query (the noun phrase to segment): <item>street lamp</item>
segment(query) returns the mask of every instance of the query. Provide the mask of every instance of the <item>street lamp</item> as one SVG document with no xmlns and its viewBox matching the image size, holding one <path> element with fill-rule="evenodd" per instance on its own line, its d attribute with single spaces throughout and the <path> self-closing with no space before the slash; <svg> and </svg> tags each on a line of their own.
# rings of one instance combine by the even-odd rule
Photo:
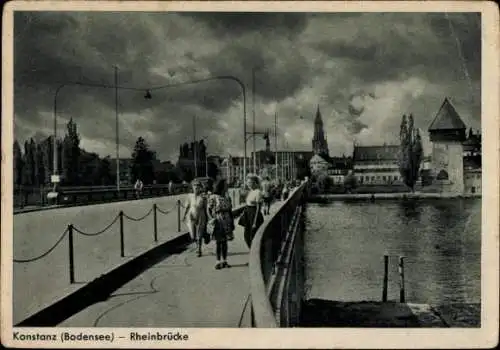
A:
<svg viewBox="0 0 500 350">
<path fill-rule="evenodd" d="M 247 141 L 246 134 L 247 136 L 246 113 L 246 88 L 244 83 L 238 78 L 234 76 L 230 75 L 223 75 L 219 76 L 216 76 L 200 79 L 177 83 L 175 83 L 153 87 L 146 89 L 146 95 L 144 96 L 147 100 L 152 98 L 152 91 L 181 86 L 189 85 L 217 80 L 231 80 L 239 84 L 242 91 L 243 103 L 243 122 L 244 156 L 243 162 L 244 166 L 243 173 L 243 177 L 246 178 L 247 162 Z"/>
<path fill-rule="evenodd" d="M 53 149 L 53 174 L 51 179 L 54 186 L 54 191 L 53 195 L 56 195 L 55 188 L 56 183 L 60 182 L 60 178 L 58 173 L 57 150 L 57 98 L 60 92 L 64 87 L 71 86 L 81 86 L 101 88 L 111 89 L 115 89 L 115 111 L 116 133 L 116 172 L 117 170 L 116 179 L 117 192 L 120 190 L 119 167 L 119 139 L 118 116 L 118 89 L 137 91 L 145 91 L 143 89 L 128 87 L 122 87 L 117 85 L 117 69 L 115 66 L 115 85 L 101 84 L 92 83 L 72 82 L 64 83 L 58 86 L 54 95 L 53 108 L 53 114 L 54 118 L 53 123 L 54 130 Z"/>
</svg>

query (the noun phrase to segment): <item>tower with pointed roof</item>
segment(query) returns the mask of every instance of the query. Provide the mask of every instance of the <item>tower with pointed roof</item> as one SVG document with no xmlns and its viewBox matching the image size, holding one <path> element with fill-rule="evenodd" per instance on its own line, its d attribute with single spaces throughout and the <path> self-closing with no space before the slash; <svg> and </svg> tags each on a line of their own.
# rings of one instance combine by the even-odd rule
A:
<svg viewBox="0 0 500 350">
<path fill-rule="evenodd" d="M 314 155 L 318 155 L 326 159 L 330 158 L 329 157 L 329 153 L 328 146 L 325 133 L 324 131 L 323 122 L 319 106 L 318 104 L 316 115 L 314 122 L 314 133 L 312 141 L 312 148 Z"/>
<path fill-rule="evenodd" d="M 463 144 L 466 138 L 466 127 L 456 110 L 447 97 L 445 99 L 428 129 L 432 146 L 432 168 L 436 180 L 446 184 L 447 191 L 455 193 L 464 193 Z"/>
</svg>

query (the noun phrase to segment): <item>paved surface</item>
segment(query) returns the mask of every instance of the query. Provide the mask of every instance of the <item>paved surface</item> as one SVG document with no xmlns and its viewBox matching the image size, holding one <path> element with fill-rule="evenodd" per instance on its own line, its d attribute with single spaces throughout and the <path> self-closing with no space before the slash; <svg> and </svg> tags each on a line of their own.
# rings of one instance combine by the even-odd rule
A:
<svg viewBox="0 0 500 350">
<path fill-rule="evenodd" d="M 108 300 L 93 305 L 63 322 L 58 326 L 67 327 L 225 327 L 235 328 L 242 322 L 244 326 L 249 326 L 248 322 L 249 314 L 242 315 L 248 300 L 249 293 L 248 250 L 243 238 L 243 229 L 237 225 L 235 240 L 229 242 L 228 262 L 232 267 L 216 271 L 215 241 L 203 247 L 203 257 L 197 257 L 194 245 L 178 255 L 171 256 L 143 273 L 116 291 Z M 280 205 L 279 201 L 271 207 L 273 213 Z"/>
<path fill-rule="evenodd" d="M 79 288 L 84 284 L 141 253 L 155 246 L 153 236 L 153 213 L 138 223 L 124 218 L 125 258 L 120 257 L 119 219 L 107 231 L 100 235 L 90 237 L 75 233 L 74 240 L 76 284 L 69 284 L 69 269 L 68 236 L 66 235 L 55 249 L 48 255 L 38 260 L 31 262 L 13 264 L 13 319 L 14 325 Z M 137 218 L 147 213 L 156 202 L 160 209 L 166 211 L 171 210 L 169 215 L 157 213 L 159 244 L 182 234 L 177 231 L 177 209 L 175 205 L 178 199 L 183 199 L 185 195 L 176 196 L 159 197 L 135 201 L 118 202 L 85 206 L 55 209 L 18 214 L 14 216 L 13 247 L 14 259 L 27 259 L 39 256 L 51 248 L 63 234 L 69 223 L 86 233 L 94 233 L 103 229 L 115 219 L 120 210 L 132 217 Z M 181 227 L 184 233 L 185 228 Z"/>
</svg>

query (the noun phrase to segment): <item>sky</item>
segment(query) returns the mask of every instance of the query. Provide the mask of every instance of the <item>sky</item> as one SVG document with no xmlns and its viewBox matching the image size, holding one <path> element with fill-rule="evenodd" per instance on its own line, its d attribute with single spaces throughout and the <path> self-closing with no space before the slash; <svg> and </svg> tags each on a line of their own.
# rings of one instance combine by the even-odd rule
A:
<svg viewBox="0 0 500 350">
<path fill-rule="evenodd" d="M 322 115 L 331 155 L 351 154 L 354 141 L 362 145 L 397 144 L 402 114 L 412 113 L 423 137 L 425 152 L 429 153 L 428 128 L 445 97 L 449 97 L 467 126 L 475 130 L 481 128 L 481 21 L 480 14 L 468 13 L 286 13 L 46 12 L 15 12 L 14 20 L 14 137 L 21 142 L 33 136 L 36 141 L 53 133 L 54 97 L 58 85 L 73 82 L 114 85 L 116 65 L 118 86 L 136 89 L 118 89 L 120 157 L 130 157 L 136 139 L 141 135 L 162 160 L 177 161 L 179 144 L 193 140 L 193 117 L 197 138 L 205 137 L 209 154 L 243 155 L 243 102 L 241 87 L 232 80 L 219 80 L 152 90 L 150 99 L 144 99 L 145 89 L 223 75 L 235 76 L 246 85 L 247 129 L 251 130 L 254 110 L 257 131 L 274 128 L 275 113 L 278 121 L 278 149 L 312 151 L 313 122 L 318 105 Z M 57 95 L 58 136 L 64 132 L 67 121 L 71 118 L 77 123 L 83 149 L 105 156 L 115 157 L 115 89 L 68 84 Z M 257 150 L 266 146 L 261 136 L 256 139 Z M 255 99 L 252 94 L 252 71 L 254 71 Z M 248 145 L 248 155 L 252 149 L 251 140 Z"/>
</svg>

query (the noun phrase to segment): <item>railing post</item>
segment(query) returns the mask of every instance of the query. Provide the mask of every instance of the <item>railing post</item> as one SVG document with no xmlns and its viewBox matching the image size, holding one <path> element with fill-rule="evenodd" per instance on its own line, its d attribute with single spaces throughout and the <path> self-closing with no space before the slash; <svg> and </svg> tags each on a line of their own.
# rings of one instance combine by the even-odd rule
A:
<svg viewBox="0 0 500 350">
<path fill-rule="evenodd" d="M 177 214 L 178 228 L 178 232 L 182 231 L 181 230 L 181 201 L 179 200 L 177 200 Z"/>
<path fill-rule="evenodd" d="M 69 264 L 70 284 L 71 284 L 75 283 L 74 262 L 74 253 L 73 232 L 73 225 L 69 223 L 68 227 L 69 241 Z"/>
<path fill-rule="evenodd" d="M 403 303 L 405 302 L 405 290 L 404 271 L 404 258 L 405 257 L 401 256 L 399 258 L 399 264 L 400 284 L 400 302 Z"/>
<path fill-rule="evenodd" d="M 385 302 L 387 302 L 388 284 L 388 262 L 389 258 L 388 255 L 384 255 L 384 267 L 383 286 L 382 301 Z"/>
<path fill-rule="evenodd" d="M 154 241 L 157 242 L 158 242 L 157 231 L 157 206 L 155 202 L 153 205 L 153 211 L 154 229 Z"/>
<path fill-rule="evenodd" d="M 123 257 L 125 256 L 124 251 L 124 232 L 123 215 L 123 211 L 120 211 L 119 215 L 120 227 L 120 249 L 121 257 Z"/>
</svg>

